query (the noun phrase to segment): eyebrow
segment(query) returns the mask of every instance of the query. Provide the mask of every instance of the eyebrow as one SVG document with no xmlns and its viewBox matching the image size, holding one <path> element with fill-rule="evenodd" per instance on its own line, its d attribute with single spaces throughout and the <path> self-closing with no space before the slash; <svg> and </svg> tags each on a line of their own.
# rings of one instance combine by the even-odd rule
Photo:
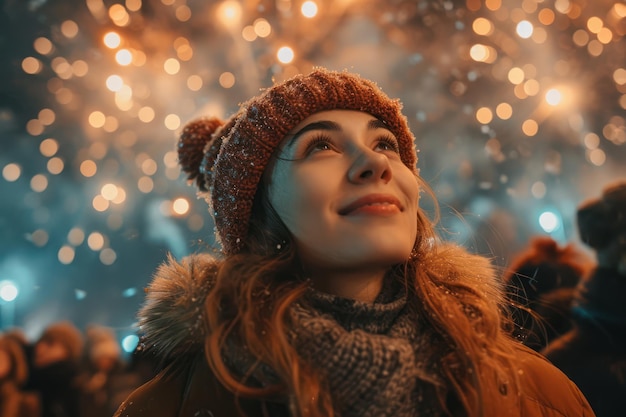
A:
<svg viewBox="0 0 626 417">
<path fill-rule="evenodd" d="M 328 120 L 324 120 L 320 121 L 316 121 L 306 125 L 294 134 L 288 142 L 286 147 L 291 147 L 297 140 L 301 136 L 305 133 L 309 131 L 315 130 L 334 131 L 341 131 L 342 129 L 340 124 L 336 122 Z M 382 121 L 375 118 L 368 121 L 367 126 L 367 130 L 383 129 L 387 130 L 391 132 L 388 126 Z"/>
</svg>

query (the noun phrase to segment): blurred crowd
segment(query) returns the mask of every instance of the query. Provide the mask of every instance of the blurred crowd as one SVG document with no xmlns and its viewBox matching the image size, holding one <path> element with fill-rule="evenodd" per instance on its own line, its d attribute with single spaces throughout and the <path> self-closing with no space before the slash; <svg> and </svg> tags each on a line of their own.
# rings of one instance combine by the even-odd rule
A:
<svg viewBox="0 0 626 417">
<path fill-rule="evenodd" d="M 130 357 L 125 357 L 113 329 L 98 325 L 90 325 L 83 332 L 69 321 L 60 321 L 49 324 L 35 341 L 29 341 L 19 327 L 0 333 L 0 417 L 111 417 L 124 399 L 136 388 L 155 375 L 156 367 L 149 354 L 138 348 Z"/>
<path fill-rule="evenodd" d="M 523 343 L 541 353 L 575 382 L 587 398 L 598 417 L 616 417 L 624 415 L 626 408 L 626 304 L 623 299 L 626 294 L 626 181 L 619 181 L 605 186 L 600 196 L 581 203 L 578 208 L 576 221 L 580 240 L 587 247 L 579 247 L 572 243 L 562 246 L 550 237 L 537 237 L 531 240 L 527 248 L 513 259 L 505 276 L 513 310 L 512 334 Z M 589 255 L 584 249 L 592 250 Z"/>
<path fill-rule="evenodd" d="M 598 417 L 622 417 L 626 408 L 626 304 L 623 300 L 626 293 L 626 180 L 605 186 L 599 197 L 580 203 L 576 220 L 582 246 L 572 242 L 563 245 L 549 236 L 537 236 L 531 239 L 525 249 L 514 256 L 504 270 L 503 278 L 511 306 L 511 334 L 522 343 L 544 355 L 574 381 L 585 395 Z M 111 328 L 93 324 L 82 332 L 68 321 L 51 323 L 36 340 L 30 342 L 18 328 L 0 333 L 0 417 L 111 417 L 125 398 L 136 388 L 157 374 L 159 365 L 151 358 L 151 354 L 138 348 L 128 359 L 122 356 L 119 342 Z"/>
</svg>

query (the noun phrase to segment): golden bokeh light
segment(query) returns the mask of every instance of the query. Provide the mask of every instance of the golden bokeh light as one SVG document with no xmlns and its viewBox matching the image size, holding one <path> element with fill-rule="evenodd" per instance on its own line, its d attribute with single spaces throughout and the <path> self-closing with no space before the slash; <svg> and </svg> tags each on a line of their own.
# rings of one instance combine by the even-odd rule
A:
<svg viewBox="0 0 626 417">
<path fill-rule="evenodd" d="M 228 89 L 233 87 L 235 83 L 235 77 L 233 73 L 229 72 L 223 72 L 219 77 L 218 81 L 220 85 L 224 88 Z"/>
<path fill-rule="evenodd" d="M 74 261 L 75 255 L 75 249 L 68 245 L 63 245 L 59 250 L 57 254 L 57 257 L 60 263 L 67 265 L 72 263 Z"/>
<path fill-rule="evenodd" d="M 131 51 L 127 49 L 121 49 L 117 51 L 115 55 L 115 59 L 118 64 L 122 66 L 127 66 L 131 64 L 133 60 L 133 57 Z"/>
<path fill-rule="evenodd" d="M 484 36 L 490 36 L 494 30 L 494 26 L 491 21 L 483 17 L 478 17 L 480 18 L 475 19 L 472 24 L 472 28 L 476 34 Z"/>
<path fill-rule="evenodd" d="M 539 128 L 538 124 L 535 120 L 531 119 L 526 119 L 522 124 L 522 132 L 527 136 L 531 136 L 529 137 L 535 136 L 538 132 Z"/>
<path fill-rule="evenodd" d="M 12 182 L 16 181 L 20 178 L 21 174 L 21 168 L 18 164 L 14 163 L 10 163 L 6 165 L 5 165 L 2 170 L 2 175 L 4 179 L 8 182 Z"/>
<path fill-rule="evenodd" d="M 49 184 L 48 179 L 45 175 L 41 174 L 35 174 L 31 179 L 30 184 L 30 188 L 35 192 L 41 193 L 47 189 L 48 185 Z"/>
<path fill-rule="evenodd" d="M 91 160 L 85 160 L 80 163 L 80 165 L 79 170 L 82 175 L 87 178 L 92 177 L 97 173 L 97 166 L 95 162 Z"/>
<path fill-rule="evenodd" d="M 490 123 L 493 119 L 493 114 L 492 110 L 486 107 L 480 107 L 476 112 L 476 118 L 478 122 L 482 124 L 486 124 Z"/>
<path fill-rule="evenodd" d="M 88 236 L 87 240 L 87 244 L 90 249 L 94 251 L 99 251 L 104 247 L 105 243 L 105 239 L 103 234 L 99 232 L 91 232 Z"/>
<path fill-rule="evenodd" d="M 73 227 L 68 233 L 68 234 L 67 238 L 69 243 L 74 246 L 78 246 L 82 244 L 84 242 L 85 238 L 85 233 L 83 229 L 79 227 Z"/>
<path fill-rule="evenodd" d="M 507 120 L 512 117 L 513 113 L 513 109 L 511 105 L 508 103 L 505 102 L 498 104 L 496 108 L 496 114 L 499 118 L 503 120 Z"/>
<path fill-rule="evenodd" d="M 63 172 L 65 165 L 62 159 L 57 157 L 52 157 L 54 158 L 49 159 L 46 165 L 48 172 L 53 175 L 57 175 Z"/>
<path fill-rule="evenodd" d="M 72 20 L 65 20 L 61 25 L 61 33 L 66 37 L 71 39 L 77 36 L 79 29 L 77 23 Z"/>
<path fill-rule="evenodd" d="M 50 54 L 53 50 L 54 48 L 52 43 L 48 38 L 44 37 L 39 37 L 34 41 L 33 45 L 35 50 L 42 55 L 46 55 Z"/>
<path fill-rule="evenodd" d="M 316 16 L 318 12 L 318 8 L 317 4 L 313 1 L 308 0 L 302 3 L 300 10 L 302 15 L 307 18 L 312 18 Z"/>
<path fill-rule="evenodd" d="M 283 46 L 278 49 L 277 54 L 277 58 L 280 62 L 285 64 L 290 63 L 294 60 L 295 55 L 293 49 L 287 46 Z"/>
<path fill-rule="evenodd" d="M 190 205 L 188 200 L 184 198 L 178 198 L 173 201 L 172 206 L 172 211 L 177 215 L 183 215 L 187 214 L 190 208 Z"/>
<path fill-rule="evenodd" d="M 41 71 L 43 67 L 41 61 L 34 57 L 27 57 L 22 60 L 22 61 L 21 65 L 24 72 L 28 74 L 37 74 Z"/>
<path fill-rule="evenodd" d="M 104 35 L 103 39 L 104 45 L 111 49 L 114 49 L 120 46 L 121 42 L 121 38 L 119 34 L 115 32 L 108 32 Z"/>
<path fill-rule="evenodd" d="M 41 142 L 39 146 L 39 150 L 42 155 L 47 157 L 51 157 L 55 155 L 58 151 L 59 149 L 59 145 L 57 141 L 55 139 L 51 138 L 46 138 Z"/>
</svg>

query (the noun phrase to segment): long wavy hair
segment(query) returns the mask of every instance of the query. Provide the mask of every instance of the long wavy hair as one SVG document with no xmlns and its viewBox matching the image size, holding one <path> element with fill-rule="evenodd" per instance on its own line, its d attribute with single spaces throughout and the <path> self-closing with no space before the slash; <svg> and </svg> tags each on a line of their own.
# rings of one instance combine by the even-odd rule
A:
<svg viewBox="0 0 626 417">
<path fill-rule="evenodd" d="M 286 398 L 292 415 L 299 417 L 331 417 L 335 415 L 330 394 L 323 384 L 323 377 L 306 358 L 301 357 L 290 342 L 289 331 L 294 324 L 289 313 L 291 305 L 303 295 L 308 285 L 302 274 L 295 247 L 289 232 L 271 205 L 267 195 L 268 176 L 260 184 L 254 204 L 246 246 L 242 252 L 224 259 L 218 270 L 216 282 L 206 301 L 208 332 L 205 347 L 208 363 L 219 380 L 230 390 L 239 396 L 264 399 Z M 502 391 L 504 386 L 517 385 L 513 364 L 513 343 L 502 330 L 506 320 L 503 292 L 498 280 L 490 276 L 491 283 L 485 284 L 485 275 L 467 273 L 460 279 L 445 272 L 449 257 L 461 253 L 457 247 L 443 243 L 435 233 L 435 220 L 430 220 L 422 209 L 417 209 L 418 232 L 411 258 L 393 270 L 400 271 L 407 290 L 409 305 L 430 324 L 447 348 L 435 352 L 436 357 L 426 358 L 439 364 L 447 388 L 435 387 L 443 411 L 447 410 L 450 400 L 461 407 L 463 416 L 485 416 L 484 408 L 495 392 Z M 237 374 L 225 363 L 223 353 L 228 341 L 242 344 L 257 360 L 256 365 L 270 366 L 281 382 L 262 386 L 248 383 L 255 370 L 255 365 L 244 375 Z M 430 187 L 418 176 L 419 188 L 437 203 Z"/>
</svg>

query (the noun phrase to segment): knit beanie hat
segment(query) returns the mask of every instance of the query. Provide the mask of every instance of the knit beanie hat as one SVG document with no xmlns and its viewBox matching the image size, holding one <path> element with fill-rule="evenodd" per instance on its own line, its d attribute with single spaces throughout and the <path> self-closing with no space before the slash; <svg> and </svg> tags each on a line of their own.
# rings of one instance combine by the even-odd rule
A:
<svg viewBox="0 0 626 417">
<path fill-rule="evenodd" d="M 307 75 L 299 75 L 271 87 L 241 105 L 239 111 L 226 121 L 215 118 L 205 118 L 188 123 L 183 130 L 178 145 L 179 163 L 190 181 L 194 181 L 211 208 L 215 224 L 217 239 L 221 244 L 223 252 L 228 255 L 238 253 L 245 245 L 254 198 L 260 181 L 265 170 L 287 133 L 309 116 L 322 111 L 337 109 L 362 111 L 368 113 L 382 121 L 398 139 L 402 162 L 415 173 L 417 159 L 413 135 L 409 129 L 406 118 L 401 112 L 402 104 L 396 99 L 391 99 L 373 82 L 351 73 L 317 68 Z"/>
<path fill-rule="evenodd" d="M 586 201 L 579 206 L 577 213 L 577 222 L 581 240 L 594 249 L 601 249 L 607 246 L 610 242 L 619 237 L 626 239 L 626 180 L 621 180 L 610 184 L 603 189 L 602 197 Z"/>
<path fill-rule="evenodd" d="M 58 342 L 64 345 L 68 351 L 72 360 L 79 360 L 83 353 L 84 341 L 81 333 L 70 321 L 62 321 L 52 324 L 47 327 L 39 338 L 42 342 L 44 340 Z"/>
</svg>

